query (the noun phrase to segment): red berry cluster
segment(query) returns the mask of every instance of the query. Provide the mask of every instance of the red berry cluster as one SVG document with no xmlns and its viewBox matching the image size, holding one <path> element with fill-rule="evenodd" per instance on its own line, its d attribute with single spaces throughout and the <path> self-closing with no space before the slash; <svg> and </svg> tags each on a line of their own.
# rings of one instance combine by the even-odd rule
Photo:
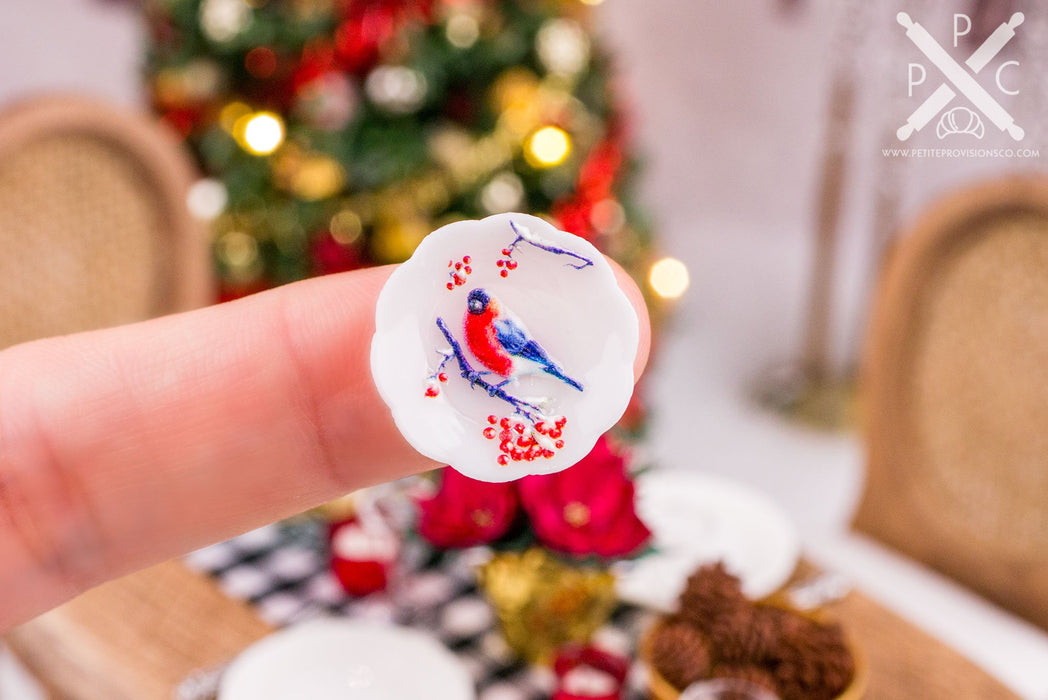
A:
<svg viewBox="0 0 1048 700">
<path fill-rule="evenodd" d="M 508 276 L 509 271 L 515 270 L 518 264 L 517 261 L 512 259 L 512 248 L 505 248 L 501 250 L 502 257 L 496 261 L 496 265 L 500 270 L 500 276 L 504 278 Z"/>
<path fill-rule="evenodd" d="M 467 276 L 471 274 L 472 270 L 471 265 L 471 257 L 468 254 L 459 261 L 449 260 L 448 267 L 449 270 L 448 275 L 451 280 L 446 285 L 447 290 L 452 290 L 456 287 L 465 284 Z"/>
<path fill-rule="evenodd" d="M 439 372 L 439 373 L 429 378 L 426 385 L 425 394 L 426 397 L 434 398 L 440 394 L 440 389 L 436 382 L 445 383 L 448 381 L 448 376 L 446 372 Z"/>
<path fill-rule="evenodd" d="M 488 424 L 483 430 L 484 437 L 490 440 L 499 439 L 499 453 L 497 463 L 501 466 L 506 466 L 511 461 L 515 462 L 526 461 L 530 462 L 540 458 L 549 459 L 560 449 L 564 447 L 564 440 L 560 438 L 567 419 L 562 416 L 555 417 L 540 421 L 531 426 L 523 422 L 507 417 L 500 418 L 494 415 L 489 415 L 487 420 Z"/>
</svg>

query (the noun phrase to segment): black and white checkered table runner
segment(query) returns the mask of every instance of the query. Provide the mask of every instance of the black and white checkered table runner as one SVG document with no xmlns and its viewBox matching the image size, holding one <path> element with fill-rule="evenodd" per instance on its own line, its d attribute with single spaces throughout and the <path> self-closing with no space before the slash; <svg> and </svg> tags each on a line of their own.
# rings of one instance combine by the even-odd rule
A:
<svg viewBox="0 0 1048 700">
<path fill-rule="evenodd" d="M 421 629 L 436 637 L 459 657 L 475 679 L 478 700 L 538 700 L 550 697 L 556 680 L 549 669 L 520 663 L 511 656 L 497 628 L 492 610 L 477 589 L 473 573 L 479 552 L 468 551 L 438 558 L 421 543 L 407 542 L 400 567 L 387 592 L 356 599 L 345 594 L 328 567 L 325 541 L 317 523 L 306 521 L 267 526 L 190 554 L 186 558 L 190 566 L 215 576 L 226 595 L 251 602 L 266 621 L 279 627 L 325 614 L 396 623 Z M 635 659 L 635 646 L 648 616 L 637 608 L 622 605 L 613 615 L 608 625 L 596 634 L 595 643 Z M 635 661 L 623 700 L 639 700 L 645 696 L 644 670 Z"/>
</svg>

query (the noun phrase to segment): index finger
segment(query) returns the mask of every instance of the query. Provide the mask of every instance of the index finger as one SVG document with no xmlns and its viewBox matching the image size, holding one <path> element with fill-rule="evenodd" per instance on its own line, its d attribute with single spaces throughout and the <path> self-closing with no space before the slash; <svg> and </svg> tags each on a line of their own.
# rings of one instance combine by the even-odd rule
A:
<svg viewBox="0 0 1048 700">
<path fill-rule="evenodd" d="M 118 328 L 38 341 L 0 352 L 0 560 L 6 564 L 0 571 L 0 631 L 97 583 L 312 507 L 351 490 L 439 466 L 418 454 L 401 437 L 371 380 L 369 354 L 377 295 L 393 268 L 382 267 L 300 282 L 231 303 Z M 635 376 L 646 363 L 649 340 L 647 316 L 638 288 L 619 267 L 614 266 L 624 290 L 637 309 L 642 331 Z"/>
</svg>

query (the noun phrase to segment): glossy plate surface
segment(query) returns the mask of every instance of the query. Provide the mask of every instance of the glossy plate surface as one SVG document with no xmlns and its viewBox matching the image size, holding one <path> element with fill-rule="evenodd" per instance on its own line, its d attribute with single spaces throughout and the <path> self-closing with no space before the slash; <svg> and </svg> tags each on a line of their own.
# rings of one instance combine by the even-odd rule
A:
<svg viewBox="0 0 1048 700">
<path fill-rule="evenodd" d="M 587 455 L 598 437 L 621 417 L 633 392 L 633 366 L 638 344 L 638 321 L 632 306 L 617 284 L 611 267 L 591 244 L 538 218 L 521 214 L 501 214 L 478 221 L 456 222 L 426 236 L 412 257 L 393 273 L 379 297 L 371 356 L 372 371 L 378 389 L 405 438 L 422 454 L 452 466 L 472 478 L 495 482 L 563 470 Z"/>
</svg>

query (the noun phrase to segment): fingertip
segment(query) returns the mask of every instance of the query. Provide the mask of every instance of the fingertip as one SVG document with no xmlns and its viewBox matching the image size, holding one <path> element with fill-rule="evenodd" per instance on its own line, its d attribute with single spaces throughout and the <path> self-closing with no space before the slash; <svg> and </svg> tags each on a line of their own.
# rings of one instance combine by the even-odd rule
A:
<svg viewBox="0 0 1048 700">
<path fill-rule="evenodd" d="M 614 260 L 607 258 L 612 268 L 620 287 L 633 306 L 637 316 L 639 333 L 638 346 L 634 367 L 634 374 L 635 382 L 639 380 L 645 370 L 650 353 L 651 335 L 650 317 L 643 294 L 634 279 Z"/>
</svg>

